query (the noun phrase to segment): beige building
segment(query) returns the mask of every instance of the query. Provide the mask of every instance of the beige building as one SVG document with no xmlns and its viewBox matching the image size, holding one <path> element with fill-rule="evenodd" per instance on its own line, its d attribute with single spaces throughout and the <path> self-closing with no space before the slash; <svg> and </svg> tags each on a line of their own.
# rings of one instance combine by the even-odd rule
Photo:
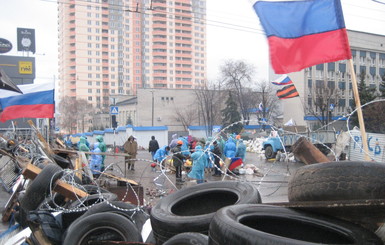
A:
<svg viewBox="0 0 385 245">
<path fill-rule="evenodd" d="M 325 88 L 332 92 L 333 94 L 328 101 L 328 108 L 327 116 L 331 118 L 326 120 L 332 121 L 352 111 L 355 106 L 352 89 L 352 73 L 349 68 L 348 61 L 342 60 L 336 62 L 316 65 L 305 69 L 299 72 L 288 74 L 294 83 L 299 93 L 300 97 L 290 99 L 282 100 L 284 117 L 283 120 L 284 123 L 293 118 L 297 125 L 306 126 L 311 129 L 315 129 L 320 126 L 317 117 L 321 117 L 321 111 L 317 110 L 314 104 L 314 100 Z M 353 58 L 352 59 L 358 84 L 360 80 L 360 73 L 365 71 L 365 81 L 367 86 L 379 91 L 381 82 L 385 72 L 385 36 L 355 31 L 348 30 L 348 36 Z M 340 121 L 330 126 L 339 131 L 345 127 L 347 121 Z M 271 74 L 272 81 L 278 76 Z"/>
<path fill-rule="evenodd" d="M 206 81 L 206 0 L 108 0 L 65 0 L 58 3 L 59 45 L 59 92 L 60 98 L 68 96 L 78 99 L 84 99 L 103 112 L 108 112 L 111 104 L 110 97 L 121 95 L 136 95 L 140 88 L 194 89 L 202 87 Z M 163 116 L 157 115 L 155 121 L 158 122 L 158 118 Z M 141 115 L 132 115 L 136 117 Z"/>
</svg>

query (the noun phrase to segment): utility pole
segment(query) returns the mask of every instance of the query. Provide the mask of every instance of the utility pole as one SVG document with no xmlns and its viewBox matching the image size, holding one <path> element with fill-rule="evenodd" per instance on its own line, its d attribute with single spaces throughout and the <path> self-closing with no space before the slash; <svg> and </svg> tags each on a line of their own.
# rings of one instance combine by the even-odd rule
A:
<svg viewBox="0 0 385 245">
<path fill-rule="evenodd" d="M 154 90 L 149 91 L 152 93 L 152 126 L 154 126 Z"/>
</svg>

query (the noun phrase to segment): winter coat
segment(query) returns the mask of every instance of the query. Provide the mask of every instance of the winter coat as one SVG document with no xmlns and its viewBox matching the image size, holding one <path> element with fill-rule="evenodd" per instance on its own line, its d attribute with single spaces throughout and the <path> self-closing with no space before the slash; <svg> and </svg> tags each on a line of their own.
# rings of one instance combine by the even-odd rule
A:
<svg viewBox="0 0 385 245">
<path fill-rule="evenodd" d="M 227 158 L 231 158 L 235 157 L 236 153 L 236 144 L 235 144 L 233 139 L 231 138 L 229 138 L 225 145 L 224 149 L 224 153 Z"/>
<path fill-rule="evenodd" d="M 81 136 L 79 141 L 78 144 L 78 149 L 79 151 L 88 152 L 90 151 L 89 147 L 86 144 L 86 138 L 82 136 Z M 87 153 L 86 156 L 88 160 L 89 155 Z"/>
<path fill-rule="evenodd" d="M 172 156 L 173 164 L 175 167 L 182 166 L 183 164 L 183 160 L 187 158 L 181 153 L 181 147 L 178 145 L 171 150 L 171 151 L 173 154 Z"/>
<path fill-rule="evenodd" d="M 236 153 L 236 157 L 238 157 L 242 158 L 243 162 L 244 162 L 246 153 L 246 146 L 243 142 L 243 140 L 240 140 L 238 144 L 238 145 Z"/>
<path fill-rule="evenodd" d="M 100 173 L 102 170 L 102 162 L 103 160 L 101 155 L 93 154 L 92 153 L 89 165 L 90 168 L 92 173 L 95 174 L 100 174 Z M 100 153 L 101 151 L 99 147 L 99 143 L 97 142 L 95 143 L 94 144 L 94 149 L 91 151 L 95 153 Z"/>
<path fill-rule="evenodd" d="M 202 151 L 202 147 L 200 146 L 196 146 L 195 151 L 192 155 L 191 153 L 191 158 L 193 161 L 193 162 L 192 168 L 188 175 L 188 177 L 193 179 L 202 180 L 204 179 L 204 170 L 206 165 L 207 167 L 207 159 L 204 152 Z"/>
<path fill-rule="evenodd" d="M 159 145 L 157 140 L 155 139 L 151 140 L 150 139 L 149 146 L 149 152 L 155 152 L 159 149 Z"/>
<path fill-rule="evenodd" d="M 167 145 L 157 150 L 154 156 L 154 159 L 152 160 L 156 161 L 161 162 L 169 155 L 169 151 L 166 150 Z"/>
<path fill-rule="evenodd" d="M 177 140 L 178 142 L 177 134 L 173 134 L 172 137 L 172 139 L 169 145 L 170 149 L 172 149 L 177 146 Z"/>
<path fill-rule="evenodd" d="M 133 136 L 130 136 L 126 142 L 125 142 L 123 146 L 124 150 L 124 152 L 130 155 L 132 159 L 133 158 L 136 158 L 138 145 Z"/>
</svg>

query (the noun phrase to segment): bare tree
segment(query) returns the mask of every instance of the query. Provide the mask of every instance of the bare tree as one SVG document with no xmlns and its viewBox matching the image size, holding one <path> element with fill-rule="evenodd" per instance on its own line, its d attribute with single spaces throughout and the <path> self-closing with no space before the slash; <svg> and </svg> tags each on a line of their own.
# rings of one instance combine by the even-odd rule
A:
<svg viewBox="0 0 385 245">
<path fill-rule="evenodd" d="M 77 99 L 70 97 L 64 97 L 59 104 L 59 109 L 61 116 L 60 125 L 61 123 L 61 128 L 65 129 L 68 133 L 73 133 L 79 130 L 85 131 L 85 120 L 86 116 L 94 113 L 93 106 L 83 99 Z"/>
<path fill-rule="evenodd" d="M 206 136 L 212 136 L 213 127 L 215 124 L 220 122 L 220 114 L 221 102 L 220 90 L 215 90 L 215 86 L 211 90 L 207 87 L 197 90 L 195 90 L 195 94 L 197 99 L 199 114 L 203 119 L 203 125 L 207 126 L 206 129 Z"/>
<path fill-rule="evenodd" d="M 333 106 L 336 104 L 341 97 L 341 93 L 339 89 L 335 87 L 335 83 L 322 80 L 317 80 L 314 90 L 310 92 L 312 96 L 308 97 L 307 109 L 308 113 L 316 118 L 319 122 L 321 126 L 327 125 L 331 120 L 331 114 Z"/>
<path fill-rule="evenodd" d="M 240 108 L 243 119 L 247 125 L 250 118 L 250 105 L 248 102 L 251 98 L 246 96 L 250 91 L 247 85 L 251 83 L 252 78 L 254 74 L 255 68 L 251 65 L 243 61 L 227 60 L 223 66 L 221 66 L 221 74 L 224 79 L 226 87 L 231 90 L 235 92 L 236 100 Z"/>
<path fill-rule="evenodd" d="M 273 123 L 278 116 L 282 114 L 280 110 L 279 101 L 278 97 L 276 95 L 276 87 L 270 83 L 266 81 L 262 81 L 259 83 L 257 83 L 257 103 L 254 105 L 259 109 L 258 113 L 259 113 L 258 117 L 260 120 L 265 119 L 270 123 L 268 124 L 275 124 Z"/>
<path fill-rule="evenodd" d="M 188 126 L 192 125 L 193 121 L 194 122 L 198 115 L 197 114 L 197 109 L 195 104 L 190 106 L 189 105 L 186 109 L 185 107 L 182 109 L 178 107 L 175 108 L 176 117 L 175 115 L 174 119 L 181 122 L 183 126 L 185 131 L 188 131 Z"/>
</svg>

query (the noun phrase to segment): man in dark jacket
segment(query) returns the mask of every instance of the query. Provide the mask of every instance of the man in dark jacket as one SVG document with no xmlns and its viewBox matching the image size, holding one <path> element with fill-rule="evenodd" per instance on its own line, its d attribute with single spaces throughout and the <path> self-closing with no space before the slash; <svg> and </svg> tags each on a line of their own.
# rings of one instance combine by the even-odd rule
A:
<svg viewBox="0 0 385 245">
<path fill-rule="evenodd" d="M 181 149 L 181 147 L 183 143 L 180 139 L 179 141 L 178 139 L 177 144 L 171 151 L 173 153 L 172 158 L 176 173 L 176 184 L 180 184 L 184 182 L 182 179 L 182 167 L 183 163 L 186 158 L 186 156 L 182 154 Z"/>
<path fill-rule="evenodd" d="M 159 148 L 159 146 L 158 142 L 155 138 L 155 136 L 151 136 L 151 139 L 149 143 L 149 151 L 151 154 L 152 155 L 152 159 L 153 159 L 156 152 Z"/>
<path fill-rule="evenodd" d="M 213 142 L 214 148 L 212 151 L 212 152 L 214 155 L 215 171 L 213 175 L 214 176 L 221 176 L 220 166 L 220 162 L 222 153 L 220 148 L 216 141 Z"/>
</svg>

